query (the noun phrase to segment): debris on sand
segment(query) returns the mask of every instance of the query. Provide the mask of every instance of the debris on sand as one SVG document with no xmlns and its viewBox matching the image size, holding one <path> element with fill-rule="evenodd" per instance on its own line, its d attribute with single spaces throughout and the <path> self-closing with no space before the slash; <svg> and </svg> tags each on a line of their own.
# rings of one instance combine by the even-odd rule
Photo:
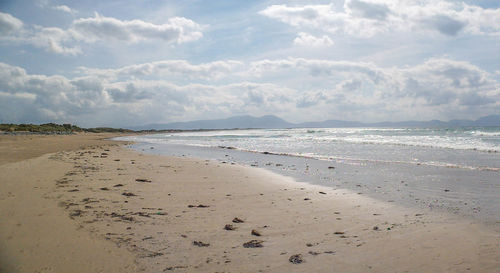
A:
<svg viewBox="0 0 500 273">
<path fill-rule="evenodd" d="M 319 191 L 320 194 L 327 194 L 325 192 Z"/>
<path fill-rule="evenodd" d="M 122 184 L 117 184 L 112 187 L 121 187 L 125 185 Z"/>
<path fill-rule="evenodd" d="M 228 231 L 232 230 L 236 230 L 236 226 L 235 228 L 234 226 L 230 224 L 226 224 L 224 227 L 224 230 L 228 230 Z"/>
<path fill-rule="evenodd" d="M 131 216 L 128 216 L 124 215 L 114 212 L 113 212 L 109 215 L 113 218 L 120 218 L 120 219 L 125 221 L 129 221 L 131 222 L 136 220 Z"/>
<path fill-rule="evenodd" d="M 303 258 L 301 254 L 296 254 L 291 256 L 290 255 L 289 262 L 291 262 L 293 264 L 299 264 L 304 262 Z"/>
<path fill-rule="evenodd" d="M 151 183 L 151 180 L 139 178 L 134 180 L 137 182 L 146 183 Z"/>
<path fill-rule="evenodd" d="M 346 233 L 341 231 L 337 231 L 333 233 L 336 235 L 342 235 Z"/>
<path fill-rule="evenodd" d="M 205 243 L 201 241 L 193 241 L 193 245 L 200 247 L 207 247 L 211 245 L 209 243 Z"/>
<path fill-rule="evenodd" d="M 244 220 L 241 219 L 237 217 L 236 217 L 231 221 L 234 223 L 244 223 Z"/>
<path fill-rule="evenodd" d="M 125 192 L 121 194 L 128 197 L 133 196 L 138 196 L 136 194 L 129 192 Z"/>
<path fill-rule="evenodd" d="M 245 248 L 259 248 L 263 247 L 262 243 L 264 242 L 260 240 L 251 240 L 251 241 L 244 243 L 243 246 Z"/>
<path fill-rule="evenodd" d="M 173 267 L 168 267 L 163 270 L 164 271 L 169 271 L 177 269 L 184 269 L 188 267 L 186 266 L 171 266 Z"/>
<path fill-rule="evenodd" d="M 251 235 L 257 236 L 261 236 L 261 233 L 258 231 L 254 229 L 251 231 Z"/>
<path fill-rule="evenodd" d="M 207 208 L 211 206 L 200 204 L 198 205 L 188 205 L 188 208 Z"/>
<path fill-rule="evenodd" d="M 136 212 L 132 214 L 134 215 L 138 215 L 144 217 L 148 217 L 149 219 L 150 215 L 148 213 L 144 212 Z"/>
<path fill-rule="evenodd" d="M 83 211 L 78 209 L 73 211 L 68 215 L 71 217 L 82 216 L 80 215 L 84 212 Z"/>
<path fill-rule="evenodd" d="M 101 187 L 103 188 L 100 188 L 100 190 L 107 191 L 109 191 L 109 188 L 105 187 Z"/>
</svg>

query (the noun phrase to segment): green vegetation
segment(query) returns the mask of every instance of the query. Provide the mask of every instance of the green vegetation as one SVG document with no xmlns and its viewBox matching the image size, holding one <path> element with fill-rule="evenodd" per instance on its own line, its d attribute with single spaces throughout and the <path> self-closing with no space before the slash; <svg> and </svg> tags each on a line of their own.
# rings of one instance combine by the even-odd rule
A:
<svg viewBox="0 0 500 273">
<path fill-rule="evenodd" d="M 83 130 L 87 132 L 98 133 L 110 132 L 115 133 L 126 133 L 135 132 L 135 131 L 128 129 L 117 128 L 103 127 L 99 127 L 95 128 L 88 128 Z"/>
<path fill-rule="evenodd" d="M 81 128 L 77 126 L 69 124 L 63 124 L 48 123 L 39 125 L 33 124 L 0 124 L 0 131 L 9 132 L 21 132 L 40 133 L 44 134 L 45 133 L 70 134 L 76 132 L 87 132 L 98 133 L 111 132 L 115 133 L 134 132 L 133 130 L 117 128 L 100 127 L 98 128 Z"/>
<path fill-rule="evenodd" d="M 33 124 L 0 124 L 0 131 L 13 132 L 17 132 L 50 133 L 65 133 L 80 132 L 84 130 L 80 127 L 69 124 L 65 124 L 61 125 L 53 123 L 48 123 L 44 124 L 37 125 Z"/>
</svg>

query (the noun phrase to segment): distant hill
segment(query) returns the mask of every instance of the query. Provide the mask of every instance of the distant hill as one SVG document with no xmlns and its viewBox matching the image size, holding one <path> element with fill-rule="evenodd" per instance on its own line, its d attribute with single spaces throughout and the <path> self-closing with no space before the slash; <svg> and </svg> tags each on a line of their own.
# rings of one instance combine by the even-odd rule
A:
<svg viewBox="0 0 500 273">
<path fill-rule="evenodd" d="M 475 121 L 475 126 L 500 126 L 500 115 L 489 115 L 491 116 L 487 116 L 480 118 L 479 119 Z"/>
<path fill-rule="evenodd" d="M 132 127 L 130 129 L 139 130 L 147 130 L 151 129 L 155 130 L 172 129 L 186 130 L 201 129 L 224 129 L 247 128 L 262 128 L 266 129 L 279 128 L 287 128 L 294 127 L 294 124 L 287 122 L 282 119 L 272 115 L 268 115 L 260 117 L 255 117 L 246 115 L 244 116 L 237 116 L 224 119 L 208 120 L 200 120 L 184 122 L 177 122 L 165 124 L 151 124 L 142 126 Z"/>
<path fill-rule="evenodd" d="M 319 128 L 352 127 L 454 127 L 477 126 L 500 126 L 500 115 L 492 115 L 480 118 L 476 120 L 452 120 L 447 122 L 438 120 L 424 121 L 385 122 L 371 123 L 365 123 L 352 121 L 330 120 L 319 122 L 291 123 L 272 115 L 268 115 L 260 117 L 246 116 L 237 116 L 224 119 L 208 120 L 200 120 L 185 122 L 179 122 L 163 124 L 151 124 L 142 126 L 132 127 L 129 129 L 138 130 L 163 130 L 167 129 L 182 130 L 211 129 L 246 129 L 257 128 L 268 129 L 291 128 Z"/>
</svg>

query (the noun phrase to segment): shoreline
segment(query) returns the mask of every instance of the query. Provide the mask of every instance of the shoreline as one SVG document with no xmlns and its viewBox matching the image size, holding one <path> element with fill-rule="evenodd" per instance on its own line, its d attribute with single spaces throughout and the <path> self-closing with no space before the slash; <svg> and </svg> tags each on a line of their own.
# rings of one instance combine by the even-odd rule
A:
<svg viewBox="0 0 500 273">
<path fill-rule="evenodd" d="M 494 172 L 460 170 L 449 168 L 421 165 L 403 165 L 384 162 L 374 162 L 362 164 L 354 164 L 350 161 L 334 161 L 318 160 L 313 158 L 285 156 L 268 153 L 256 153 L 224 148 L 191 146 L 187 145 L 143 142 L 126 146 L 135 150 L 150 154 L 184 157 L 192 157 L 202 159 L 213 159 L 224 164 L 238 164 L 262 168 L 282 175 L 291 177 L 298 181 L 340 189 L 347 189 L 382 201 L 396 204 L 405 207 L 426 209 L 430 208 L 435 211 L 453 214 L 491 224 L 499 224 L 500 203 L 497 202 L 496 177 Z M 471 181 L 483 181 L 480 185 Z"/>
<path fill-rule="evenodd" d="M 129 150 L 115 141 L 36 158 L 1 164 L 0 169 L 32 186 L 27 174 L 18 172 L 23 170 L 33 173 L 32 168 L 38 168 L 37 179 L 47 180 L 44 189 L 29 189 L 27 185 L 14 185 L 9 193 L 25 193 L 25 198 L 42 195 L 47 205 L 51 203 L 58 219 L 73 223 L 73 227 L 64 226 L 67 231 L 71 229 L 96 239 L 95 244 L 114 243 L 109 253 L 115 254 L 126 249 L 133 259 L 128 271 L 159 272 L 165 271 L 184 272 L 228 271 L 247 272 L 298 272 L 302 271 L 321 272 L 339 271 L 344 272 L 428 271 L 441 272 L 494 272 L 499 265 L 499 225 L 487 226 L 454 216 L 416 209 L 404 208 L 378 201 L 351 191 L 323 187 L 299 182 L 262 169 L 195 159 L 148 155 Z M 58 249 L 40 245 L 22 253 L 11 253 L 19 259 L 32 258 L 37 252 Z M 11 211 L 9 222 L 0 223 L 3 231 L 16 229 L 15 221 L 24 221 L 16 211 Z M 58 165 L 67 165 L 66 172 L 48 175 L 46 169 Z M 0 204 L 3 212 L 8 202 L 27 202 L 4 195 L 0 199 Z M 82 261 L 89 255 L 81 253 L 64 260 Z M 264 247 L 246 248 L 243 244 L 257 240 Z M 13 236 L 7 240 L 19 242 L 22 238 Z M 299 261 L 299 253 L 303 263 L 293 264 L 289 260 Z M 48 233 L 46 238 L 57 237 L 57 233 Z M 43 220 L 36 218 L 33 222 L 44 225 Z M 244 223 L 232 223 L 235 218 L 242 219 Z M 103 251 L 102 261 L 107 262 Z"/>
</svg>

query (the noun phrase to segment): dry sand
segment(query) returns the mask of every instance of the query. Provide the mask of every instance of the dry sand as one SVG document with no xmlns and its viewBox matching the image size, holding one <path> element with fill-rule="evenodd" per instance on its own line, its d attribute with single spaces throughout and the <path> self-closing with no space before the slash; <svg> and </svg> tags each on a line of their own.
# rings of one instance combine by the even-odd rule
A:
<svg viewBox="0 0 500 273">
<path fill-rule="evenodd" d="M 500 267 L 499 225 L 486 225 L 469 220 L 425 210 L 399 207 L 347 191 L 309 185 L 260 169 L 202 160 L 144 155 L 88 135 L 58 138 L 58 149 L 45 151 L 55 153 L 29 159 L 40 154 L 34 153 L 30 156 L 17 155 L 1 159 L 0 173 L 0 272 L 256 272 L 497 272 Z M 32 136 L 22 142 L 24 151 L 31 151 L 30 146 L 43 146 L 49 137 L 40 138 Z M 5 145 L 5 137 L 0 139 L 0 150 L 11 151 Z M 259 247 L 246 248 L 248 241 Z M 242 219 L 242 223 L 233 223 L 234 218 Z"/>
</svg>

